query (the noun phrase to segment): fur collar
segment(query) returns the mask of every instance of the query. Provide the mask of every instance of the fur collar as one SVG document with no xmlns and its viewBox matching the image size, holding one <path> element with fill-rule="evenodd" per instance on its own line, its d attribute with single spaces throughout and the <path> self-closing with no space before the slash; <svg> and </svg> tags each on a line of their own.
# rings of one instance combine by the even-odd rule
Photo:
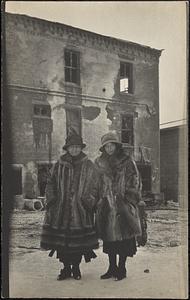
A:
<svg viewBox="0 0 190 300">
<path fill-rule="evenodd" d="M 77 157 L 73 157 L 68 153 L 65 154 L 60 157 L 59 162 L 61 164 L 70 163 L 68 164 L 74 165 L 79 164 L 86 160 L 88 160 L 88 159 L 87 155 L 83 152 L 81 152 Z"/>
<path fill-rule="evenodd" d="M 100 172 L 103 173 L 109 174 L 114 176 L 117 172 L 123 169 L 128 161 L 129 161 L 130 157 L 126 155 L 123 151 L 119 151 L 121 152 L 117 152 L 110 156 L 104 152 L 102 154 L 98 159 L 97 157 L 96 163 Z"/>
</svg>

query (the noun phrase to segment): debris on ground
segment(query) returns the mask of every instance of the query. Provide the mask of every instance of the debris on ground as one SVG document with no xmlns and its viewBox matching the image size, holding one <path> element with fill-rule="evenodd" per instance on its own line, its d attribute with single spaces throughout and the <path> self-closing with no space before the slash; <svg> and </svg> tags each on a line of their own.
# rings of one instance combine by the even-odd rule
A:
<svg viewBox="0 0 190 300">
<path fill-rule="evenodd" d="M 149 273 L 150 272 L 149 269 L 145 269 L 144 272 L 145 273 Z"/>
<path fill-rule="evenodd" d="M 167 201 L 167 202 L 166 206 L 169 207 L 177 207 L 178 209 L 179 205 L 179 202 L 175 202 L 171 200 Z"/>
<path fill-rule="evenodd" d="M 151 222 L 158 222 L 164 224 L 174 224 L 180 222 L 177 220 L 169 220 L 155 219 L 150 219 L 146 221 Z"/>
<path fill-rule="evenodd" d="M 175 247 L 180 245 L 181 244 L 177 241 L 170 241 L 170 245 L 169 243 L 170 247 Z"/>
<path fill-rule="evenodd" d="M 185 227 L 187 224 L 187 214 L 185 214 L 179 210 L 156 210 L 152 209 L 152 210 L 147 211 L 147 232 L 148 238 L 147 243 L 145 247 L 153 249 L 158 250 L 164 249 L 164 247 L 175 247 L 181 244 L 181 236 L 185 234 Z M 11 232 L 10 251 L 17 252 L 22 246 L 23 249 L 40 248 L 40 238 L 42 226 L 45 214 L 45 211 L 34 211 L 18 210 L 14 210 L 12 215 L 11 222 Z M 99 244 L 102 248 L 102 242 L 100 239 Z M 181 224 L 185 224 L 182 228 Z"/>
<path fill-rule="evenodd" d="M 42 201 L 39 199 L 25 199 L 24 208 L 31 211 L 41 211 L 44 207 Z"/>
</svg>

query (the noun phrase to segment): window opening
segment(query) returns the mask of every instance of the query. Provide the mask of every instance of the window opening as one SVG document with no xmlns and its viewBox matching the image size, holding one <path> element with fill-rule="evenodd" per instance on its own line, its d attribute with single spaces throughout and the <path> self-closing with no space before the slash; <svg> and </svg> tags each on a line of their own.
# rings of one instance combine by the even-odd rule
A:
<svg viewBox="0 0 190 300">
<path fill-rule="evenodd" d="M 121 141 L 122 143 L 126 143 L 130 145 L 133 145 L 133 115 L 122 115 L 121 118 Z"/>
<path fill-rule="evenodd" d="M 44 105 L 34 104 L 33 108 L 33 112 L 34 116 L 42 116 L 51 117 L 51 109 L 49 105 Z"/>
<path fill-rule="evenodd" d="M 51 118 L 51 108 L 49 104 L 33 104 L 33 140 L 36 150 L 41 148 L 46 149 L 50 149 L 51 145 L 51 134 L 53 130 L 53 122 Z"/>
<path fill-rule="evenodd" d="M 125 93 L 133 93 L 133 65 L 130 63 L 124 62 L 120 62 L 120 92 Z"/>
<path fill-rule="evenodd" d="M 80 83 L 80 70 L 79 57 L 79 53 L 74 51 L 69 50 L 65 50 L 65 81 L 68 82 L 72 82 L 78 84 Z"/>
</svg>

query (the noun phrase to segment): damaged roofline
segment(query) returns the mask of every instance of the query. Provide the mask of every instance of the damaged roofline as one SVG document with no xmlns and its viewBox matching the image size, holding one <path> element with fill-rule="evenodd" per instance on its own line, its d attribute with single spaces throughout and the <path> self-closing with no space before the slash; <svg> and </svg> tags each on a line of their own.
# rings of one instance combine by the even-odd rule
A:
<svg viewBox="0 0 190 300">
<path fill-rule="evenodd" d="M 120 39 L 113 37 L 100 34 L 90 31 L 68 25 L 63 23 L 55 22 L 43 19 L 30 16 L 22 14 L 18 14 L 10 13 L 6 12 L 5 15 L 6 16 L 17 19 L 27 20 L 31 22 L 37 22 L 42 24 L 46 24 L 52 26 L 57 26 L 60 30 L 60 28 L 64 29 L 73 30 L 78 33 L 81 32 L 88 35 L 98 39 L 99 38 L 100 38 L 109 43 L 113 43 L 116 44 L 120 43 L 121 45 L 138 47 L 139 48 L 143 50 L 147 50 L 151 52 L 153 54 L 159 57 L 164 49 L 158 49 L 152 48 L 148 46 L 133 42 L 126 40 Z"/>
</svg>

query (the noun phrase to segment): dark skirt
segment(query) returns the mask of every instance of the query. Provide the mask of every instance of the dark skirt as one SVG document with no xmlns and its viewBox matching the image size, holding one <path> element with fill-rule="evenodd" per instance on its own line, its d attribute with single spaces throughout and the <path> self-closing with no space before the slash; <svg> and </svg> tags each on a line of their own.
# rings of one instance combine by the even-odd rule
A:
<svg viewBox="0 0 190 300">
<path fill-rule="evenodd" d="M 134 238 L 130 238 L 132 239 L 129 239 L 121 241 L 107 242 L 103 242 L 103 252 L 109 254 L 114 254 L 125 255 L 131 257 L 136 254 L 137 250 L 136 243 L 136 239 Z"/>
<path fill-rule="evenodd" d="M 60 261 L 61 262 L 66 263 L 64 262 L 71 264 L 76 261 L 76 262 L 78 261 L 80 263 L 83 256 L 84 256 L 85 263 L 86 262 L 90 262 L 91 260 L 92 259 L 97 257 L 97 256 L 93 250 L 88 250 L 73 252 L 66 252 L 59 250 L 57 250 L 57 257 Z"/>
<path fill-rule="evenodd" d="M 83 256 L 84 256 L 85 262 L 90 262 L 92 258 L 96 258 L 97 256 L 93 250 L 92 249 L 84 248 L 73 249 L 68 247 L 64 247 L 66 248 L 53 249 L 50 251 L 49 256 L 52 257 L 55 251 L 56 253 L 56 258 L 59 259 L 60 262 L 67 263 L 71 264 L 76 261 L 80 262 Z"/>
</svg>

